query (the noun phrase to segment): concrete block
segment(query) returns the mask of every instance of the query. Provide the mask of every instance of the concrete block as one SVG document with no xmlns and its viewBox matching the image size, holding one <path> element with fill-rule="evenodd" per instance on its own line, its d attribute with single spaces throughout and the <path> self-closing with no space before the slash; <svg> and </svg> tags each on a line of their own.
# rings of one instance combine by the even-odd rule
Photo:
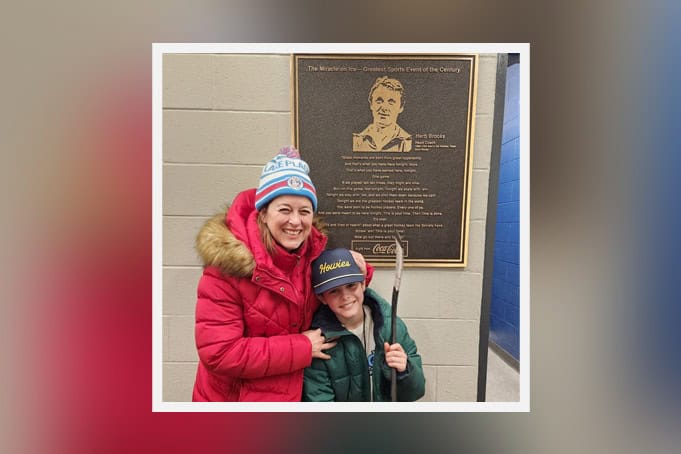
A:
<svg viewBox="0 0 681 454">
<path fill-rule="evenodd" d="M 424 269 L 405 269 L 403 273 L 400 294 L 398 314 L 402 317 L 429 318 L 437 318 L 439 313 L 439 301 L 447 297 L 447 293 L 451 291 L 450 286 L 445 284 L 452 270 Z M 389 295 L 392 295 L 392 282 L 391 287 Z"/>
<path fill-rule="evenodd" d="M 493 115 L 494 109 L 496 82 L 496 72 L 497 60 L 496 55 L 492 58 L 479 58 L 478 84 L 477 99 L 476 115 L 486 114 L 489 115 Z"/>
<path fill-rule="evenodd" d="M 196 298 L 196 289 L 199 279 L 202 274 L 202 267 L 184 268 L 167 268 L 163 267 L 163 306 L 162 311 L 163 315 L 178 315 L 193 316 L 195 312 Z"/>
<path fill-rule="evenodd" d="M 215 55 L 214 60 L 214 82 L 213 109 L 282 112 L 290 112 L 292 107 L 290 57 L 286 55 Z"/>
<path fill-rule="evenodd" d="M 292 143 L 291 116 L 287 113 L 220 112 L 210 111 L 178 111 L 164 111 L 163 146 L 163 162 L 188 163 L 247 164 L 263 166 L 281 147 Z"/>
<path fill-rule="evenodd" d="M 162 332 L 163 346 L 162 361 L 168 361 L 169 343 L 169 319 L 166 317 L 162 317 Z"/>
<path fill-rule="evenodd" d="M 423 370 L 426 382 L 425 395 L 417 402 L 432 402 L 436 401 L 437 379 L 437 368 L 432 366 L 424 366 Z"/>
<path fill-rule="evenodd" d="M 490 159 L 492 143 L 493 125 L 493 117 L 488 114 L 477 114 L 475 120 L 474 142 L 473 165 L 473 169 L 490 169 Z"/>
<path fill-rule="evenodd" d="M 437 380 L 438 386 L 436 400 L 439 402 L 477 402 L 477 379 L 478 371 L 477 366 L 457 367 L 437 367 Z"/>
<path fill-rule="evenodd" d="M 436 272 L 429 272 L 423 269 L 404 269 L 399 297 L 398 314 L 401 318 L 410 317 L 436 318 L 438 313 L 438 301 L 441 276 Z M 370 287 L 376 291 L 390 303 L 392 295 L 392 288 L 394 284 L 394 270 L 382 269 L 376 269 Z"/>
<path fill-rule="evenodd" d="M 194 266 L 198 267 L 202 265 L 194 247 L 196 235 L 198 234 L 199 230 L 206 220 L 206 218 L 196 217 L 163 217 L 163 265 L 180 266 Z"/>
<path fill-rule="evenodd" d="M 451 318 L 473 320 L 479 318 L 480 311 L 482 278 L 480 274 L 467 272 L 460 269 L 416 269 L 406 268 L 403 273 L 399 299 L 398 314 L 401 318 Z M 370 286 L 390 303 L 394 279 L 394 270 L 376 269 Z"/>
<path fill-rule="evenodd" d="M 395 275 L 394 268 L 376 268 L 371 282 L 370 287 L 382 296 L 385 300 L 390 301 L 392 293 L 392 289 Z M 406 283 L 406 279 L 403 273 L 403 283 Z M 410 272 L 410 270 L 405 269 L 404 273 Z"/>
<path fill-rule="evenodd" d="M 163 363 L 163 393 L 162 400 L 165 402 L 191 402 L 192 398 L 192 393 L 196 374 L 197 366 L 197 362 L 189 362 L 175 363 Z"/>
<path fill-rule="evenodd" d="M 213 72 L 210 55 L 194 54 L 165 54 L 163 58 L 163 108 L 210 108 L 212 104 Z"/>
<path fill-rule="evenodd" d="M 469 225 L 468 256 L 466 271 L 477 273 L 482 273 L 483 271 L 485 244 L 485 221 L 474 221 L 472 220 Z"/>
<path fill-rule="evenodd" d="M 489 170 L 474 170 L 472 177 L 472 186 L 470 202 L 471 203 L 470 220 L 485 220 L 487 216 L 488 195 L 489 183 Z"/>
<path fill-rule="evenodd" d="M 198 361 L 198 354 L 196 348 L 194 333 L 195 320 L 195 316 L 165 316 L 164 319 L 167 319 L 168 345 L 166 361 L 172 362 L 174 361 L 187 362 Z"/>
<path fill-rule="evenodd" d="M 478 273 L 460 272 L 451 272 L 443 282 L 446 289 L 445 296 L 438 299 L 438 317 L 445 319 L 479 320 L 482 294 L 482 275 Z"/>
<path fill-rule="evenodd" d="M 229 204 L 238 193 L 247 188 L 256 188 L 262 169 L 262 165 L 252 166 L 196 165 L 178 165 L 168 164 L 163 166 L 163 215 L 210 216 L 219 211 L 225 204 Z"/>
<path fill-rule="evenodd" d="M 478 320 L 445 320 L 423 319 L 408 319 L 408 324 L 410 335 L 415 341 L 424 363 L 428 365 L 477 365 L 478 352 L 479 324 Z"/>
</svg>

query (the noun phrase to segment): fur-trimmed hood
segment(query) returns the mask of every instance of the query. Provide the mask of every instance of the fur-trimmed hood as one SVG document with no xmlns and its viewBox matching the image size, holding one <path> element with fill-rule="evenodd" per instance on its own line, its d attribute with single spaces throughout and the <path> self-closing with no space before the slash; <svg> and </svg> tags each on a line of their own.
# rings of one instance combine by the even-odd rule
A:
<svg viewBox="0 0 681 454">
<path fill-rule="evenodd" d="M 248 277 L 252 275 L 256 265 L 253 247 L 259 248 L 262 255 L 265 251 L 255 227 L 248 222 L 254 222 L 255 216 L 255 211 L 253 199 L 255 190 L 249 190 L 242 193 L 236 197 L 232 206 L 225 212 L 218 213 L 209 219 L 201 228 L 196 238 L 195 246 L 204 267 L 215 266 L 224 274 L 239 277 Z M 313 221 L 313 234 L 326 236 L 324 231 L 325 227 L 322 221 L 316 217 Z"/>
<path fill-rule="evenodd" d="M 246 245 L 234 236 L 225 223 L 226 213 L 218 213 L 209 219 L 201 228 L 196 238 L 196 249 L 205 267 L 214 266 L 218 268 L 225 274 L 240 277 L 247 277 L 251 275 L 255 267 L 255 260 L 253 255 Z"/>
</svg>

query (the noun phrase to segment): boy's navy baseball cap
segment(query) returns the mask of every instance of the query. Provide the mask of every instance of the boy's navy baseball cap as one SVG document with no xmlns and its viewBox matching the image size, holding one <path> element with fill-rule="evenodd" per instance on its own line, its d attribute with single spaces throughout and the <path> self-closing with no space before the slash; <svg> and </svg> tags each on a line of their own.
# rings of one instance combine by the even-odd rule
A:
<svg viewBox="0 0 681 454">
<path fill-rule="evenodd" d="M 324 251 L 317 259 L 312 262 L 312 283 L 315 294 L 320 294 L 339 286 L 350 283 L 364 281 L 364 275 L 354 260 L 349 250 L 341 248 Z"/>
</svg>

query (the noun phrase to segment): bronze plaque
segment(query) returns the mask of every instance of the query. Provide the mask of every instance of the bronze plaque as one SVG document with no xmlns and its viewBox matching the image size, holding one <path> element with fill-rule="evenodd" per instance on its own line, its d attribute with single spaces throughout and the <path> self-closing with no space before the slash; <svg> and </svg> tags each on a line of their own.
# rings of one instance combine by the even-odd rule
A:
<svg viewBox="0 0 681 454">
<path fill-rule="evenodd" d="M 478 55 L 378 55 L 320 55 L 294 54 L 292 58 L 293 78 L 293 125 L 294 143 L 310 166 L 319 201 L 319 213 L 328 224 L 331 247 L 344 247 L 356 250 L 377 266 L 394 264 L 394 235 L 399 233 L 404 250 L 406 266 L 466 266 Z"/>
</svg>

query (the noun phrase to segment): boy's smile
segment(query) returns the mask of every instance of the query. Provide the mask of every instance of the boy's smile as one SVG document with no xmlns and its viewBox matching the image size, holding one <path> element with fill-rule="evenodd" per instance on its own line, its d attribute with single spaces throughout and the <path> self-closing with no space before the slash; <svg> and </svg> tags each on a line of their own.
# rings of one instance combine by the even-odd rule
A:
<svg viewBox="0 0 681 454">
<path fill-rule="evenodd" d="M 356 327 L 363 322 L 364 284 L 359 282 L 352 282 L 326 291 L 319 295 L 320 300 L 330 308 L 345 327 L 351 329 Z"/>
</svg>

